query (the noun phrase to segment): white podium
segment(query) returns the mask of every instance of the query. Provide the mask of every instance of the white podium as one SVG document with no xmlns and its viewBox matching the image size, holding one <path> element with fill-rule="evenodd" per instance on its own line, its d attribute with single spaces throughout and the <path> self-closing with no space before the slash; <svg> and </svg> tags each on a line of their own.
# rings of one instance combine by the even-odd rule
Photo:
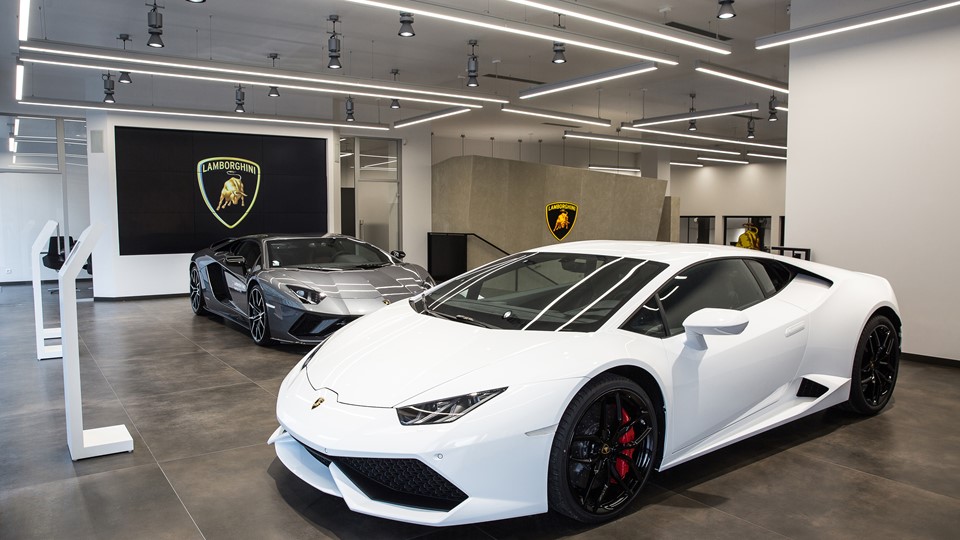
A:
<svg viewBox="0 0 960 540">
<path fill-rule="evenodd" d="M 38 360 L 57 358 L 62 357 L 62 345 L 47 345 L 45 340 L 57 339 L 61 337 L 61 327 L 45 328 L 42 299 L 41 266 L 41 256 L 51 237 L 58 227 L 58 223 L 50 219 L 45 225 L 34 243 L 31 251 L 32 261 L 32 274 L 35 320 L 37 356 Z"/>
<path fill-rule="evenodd" d="M 90 255 L 100 234 L 100 224 L 94 223 L 84 231 L 59 272 L 60 304 L 65 408 L 68 445 L 72 460 L 76 460 L 122 452 L 133 452 L 133 440 L 125 425 L 120 425 L 84 430 L 83 426 L 79 352 L 76 280 L 86 260 Z"/>
</svg>

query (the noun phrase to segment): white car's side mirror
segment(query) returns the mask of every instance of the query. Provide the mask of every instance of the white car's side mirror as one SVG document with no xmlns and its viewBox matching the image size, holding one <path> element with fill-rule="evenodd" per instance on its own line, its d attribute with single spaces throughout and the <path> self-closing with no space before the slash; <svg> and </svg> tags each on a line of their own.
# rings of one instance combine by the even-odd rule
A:
<svg viewBox="0 0 960 540">
<path fill-rule="evenodd" d="M 704 308 L 689 315 L 683 323 L 685 330 L 686 340 L 685 345 L 697 350 L 707 350 L 707 345 L 703 335 L 737 335 L 743 332 L 749 322 L 747 315 L 741 311 L 713 308 Z"/>
</svg>

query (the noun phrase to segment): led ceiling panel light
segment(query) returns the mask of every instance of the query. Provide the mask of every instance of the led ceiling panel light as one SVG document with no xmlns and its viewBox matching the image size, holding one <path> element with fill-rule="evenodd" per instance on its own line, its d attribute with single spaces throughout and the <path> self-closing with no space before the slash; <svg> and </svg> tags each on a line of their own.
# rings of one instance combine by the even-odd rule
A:
<svg viewBox="0 0 960 540">
<path fill-rule="evenodd" d="M 732 46 L 719 41 L 659 24 L 635 19 L 561 0 L 508 0 L 508 1 L 566 16 L 641 34 L 647 36 L 720 54 L 726 55 L 732 53 Z"/>
<path fill-rule="evenodd" d="M 497 103 L 508 103 L 508 100 L 493 95 L 478 93 L 463 93 L 447 91 L 434 87 L 426 87 L 401 83 L 390 84 L 386 81 L 370 81 L 359 79 L 335 76 L 316 76 L 310 73 L 267 68 L 258 68 L 242 65 L 197 59 L 162 57 L 152 54 L 50 42 L 39 40 L 32 40 L 21 45 L 19 50 L 39 53 L 110 61 L 114 61 L 151 66 L 158 66 L 210 73 L 253 76 L 273 80 L 276 86 L 291 86 L 285 81 L 294 81 L 318 84 L 334 85 L 402 93 L 474 101 Z M 398 94 L 394 96 L 403 99 L 408 96 Z"/>
<path fill-rule="evenodd" d="M 31 0 L 20 0 L 19 11 L 19 24 L 18 26 L 19 40 L 24 41 L 28 40 L 29 21 L 31 8 Z"/>
<path fill-rule="evenodd" d="M 24 65 L 19 59 L 16 64 L 15 79 L 15 100 L 19 101 L 23 98 L 24 76 Z"/>
<path fill-rule="evenodd" d="M 637 145 L 669 148 L 687 150 L 710 153 L 739 156 L 740 152 L 693 146 L 675 144 L 660 141 L 603 135 L 579 132 L 565 131 L 564 138 L 571 138 Z"/>
<path fill-rule="evenodd" d="M 21 100 L 19 104 L 72 109 L 97 110 L 166 116 L 219 119 L 306 126 L 351 128 L 384 131 L 388 131 L 390 127 L 380 124 L 357 122 L 352 123 L 309 119 L 305 118 L 225 113 L 214 113 L 185 109 L 159 108 L 152 107 L 108 106 L 102 103 L 36 98 Z"/>
<path fill-rule="evenodd" d="M 758 143 L 747 140 L 733 139 L 716 136 L 700 134 L 693 134 L 682 132 L 674 132 L 657 130 L 646 128 L 634 128 L 624 123 L 620 128 L 641 132 L 669 136 L 696 139 L 717 142 L 750 146 L 783 150 L 787 150 L 787 146 Z"/>
<path fill-rule="evenodd" d="M 642 171 L 638 168 L 635 168 L 619 166 L 609 165 L 603 165 L 589 164 L 587 168 L 593 170 L 607 171 L 624 172 L 640 173 Z"/>
<path fill-rule="evenodd" d="M 467 11 L 415 0 L 399 0 L 392 2 L 384 2 L 373 0 L 345 0 L 352 3 L 410 13 L 497 31 L 555 42 L 562 42 L 568 46 L 573 45 L 639 59 L 655 61 L 670 65 L 678 65 L 679 57 L 652 50 L 634 47 L 614 42 L 582 35 L 551 27 L 544 27 L 523 22 L 507 20 L 489 15 Z"/>
<path fill-rule="evenodd" d="M 649 118 L 634 120 L 631 127 L 639 127 L 686 121 L 693 120 L 731 115 L 742 114 L 759 111 L 759 104 L 753 103 L 735 106 L 710 109 L 699 110 L 692 112 Z"/>
<path fill-rule="evenodd" d="M 747 156 L 764 158 L 780 160 L 787 160 L 787 156 L 780 156 L 767 154 L 757 153 L 747 153 Z"/>
<path fill-rule="evenodd" d="M 960 1 L 952 0 L 921 0 L 896 5 L 861 14 L 798 28 L 762 37 L 756 39 L 755 46 L 757 50 L 765 49 L 866 27 L 953 7 L 960 6 Z"/>
<path fill-rule="evenodd" d="M 393 128 L 400 128 L 451 116 L 467 112 L 468 112 L 472 109 L 466 108 L 455 108 L 445 109 L 425 114 L 394 122 L 393 124 Z"/>
<path fill-rule="evenodd" d="M 205 75 L 198 74 L 194 71 L 160 66 L 148 69 L 135 66 L 131 67 L 122 62 L 99 61 L 89 62 L 77 60 L 70 57 L 48 56 L 28 52 L 23 54 L 21 58 L 26 62 L 100 70 L 109 70 L 118 71 L 122 67 L 132 73 L 228 83 L 230 84 L 241 83 L 248 86 L 260 86 L 270 88 L 275 88 L 280 84 L 274 80 Z M 357 91 L 346 88 L 333 88 L 316 85 L 300 84 L 284 84 L 283 88 L 287 89 L 388 99 L 393 99 L 396 94 Z M 482 108 L 482 104 L 465 101 L 461 102 L 419 97 L 403 96 L 407 101 L 474 108 Z"/>
<path fill-rule="evenodd" d="M 692 167 L 701 168 L 705 166 L 701 163 L 681 162 L 677 162 L 671 161 L 669 165 L 674 166 Z"/>
<path fill-rule="evenodd" d="M 556 111 L 532 108 L 513 105 L 501 105 L 501 111 L 526 115 L 566 121 L 585 124 L 607 127 L 611 127 L 611 120 Z"/>
<path fill-rule="evenodd" d="M 719 158 L 701 157 L 696 158 L 699 160 L 711 162 L 717 162 L 744 165 L 751 164 L 747 161 L 741 160 L 725 159 Z"/>
<path fill-rule="evenodd" d="M 652 62 L 643 62 L 636 64 L 587 76 L 527 88 L 519 92 L 519 99 L 526 99 L 607 81 L 646 73 L 658 69 L 657 63 Z"/>
<path fill-rule="evenodd" d="M 694 63 L 695 70 L 717 76 L 760 87 L 785 93 L 789 93 L 789 89 L 787 84 L 783 82 L 759 76 L 745 72 L 699 60 Z"/>
</svg>

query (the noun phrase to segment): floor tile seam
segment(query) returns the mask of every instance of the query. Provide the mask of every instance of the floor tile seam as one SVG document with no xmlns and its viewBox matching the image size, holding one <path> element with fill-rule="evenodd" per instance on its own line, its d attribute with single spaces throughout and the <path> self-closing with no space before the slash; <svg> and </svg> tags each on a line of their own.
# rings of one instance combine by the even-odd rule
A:
<svg viewBox="0 0 960 540">
<path fill-rule="evenodd" d="M 208 350 L 202 345 L 196 342 L 175 328 L 171 327 L 175 332 L 207 354 L 219 361 L 225 366 L 239 374 L 247 380 L 256 384 L 256 382 L 229 364 L 212 352 Z"/>
<path fill-rule="evenodd" d="M 155 398 L 171 396 L 177 394 L 182 394 L 190 392 L 194 392 L 221 389 L 237 386 L 248 385 L 252 384 L 258 388 L 264 389 L 254 381 L 248 379 L 247 381 L 242 381 L 234 383 L 197 388 L 186 389 L 154 394 L 148 394 L 141 396 L 144 397 Z M 267 393 L 270 397 L 275 397 L 268 390 Z M 136 396 L 131 399 L 138 399 Z"/>
<path fill-rule="evenodd" d="M 26 490 L 59 483 L 70 482 L 79 482 L 85 479 L 93 479 L 99 476 L 106 475 L 122 471 L 126 471 L 143 467 L 150 467 L 155 466 L 159 469 L 160 464 L 155 461 L 151 463 L 132 464 L 111 469 L 68 477 L 33 483 L 10 489 L 4 489 L 0 494 L 7 496 L 15 497 L 18 491 Z M 69 454 L 69 450 L 65 447 L 65 451 Z"/>
<path fill-rule="evenodd" d="M 252 448 L 269 444 L 265 442 L 250 444 L 220 449 L 202 453 L 177 457 L 160 461 L 158 463 L 162 465 L 165 464 L 171 464 L 179 461 L 200 458 L 237 450 Z"/>
<path fill-rule="evenodd" d="M 798 456 L 839 467 L 859 474 L 913 489 L 938 497 L 942 497 L 951 500 L 960 501 L 960 497 L 939 493 L 928 489 L 887 477 L 859 469 L 818 456 L 815 456 L 804 453 L 799 449 L 790 448 L 786 450 Z"/>
<path fill-rule="evenodd" d="M 773 530 L 768 527 L 745 518 L 718 507 L 696 499 L 671 489 L 665 487 L 655 482 L 650 482 L 659 488 L 671 494 L 676 495 L 700 505 L 706 508 L 717 511 L 739 521 L 786 539 L 793 538 L 780 532 Z"/>
<path fill-rule="evenodd" d="M 159 464 L 155 455 L 144 437 L 142 432 L 137 424 L 129 413 L 123 401 L 117 393 L 111 382 L 103 372 L 99 362 L 96 357 L 87 346 L 80 337 L 79 343 L 85 348 L 97 367 L 98 371 L 104 379 L 120 406 L 124 414 L 140 438 L 141 443 L 145 446 L 147 451 L 155 463 Z M 81 411 L 82 413 L 82 404 Z"/>
<path fill-rule="evenodd" d="M 191 520 L 201 538 L 205 540 L 205 536 L 199 525 L 173 484 L 166 472 L 163 468 L 162 464 L 158 462 L 157 465 L 161 473 L 164 477 L 174 494 Z"/>
</svg>

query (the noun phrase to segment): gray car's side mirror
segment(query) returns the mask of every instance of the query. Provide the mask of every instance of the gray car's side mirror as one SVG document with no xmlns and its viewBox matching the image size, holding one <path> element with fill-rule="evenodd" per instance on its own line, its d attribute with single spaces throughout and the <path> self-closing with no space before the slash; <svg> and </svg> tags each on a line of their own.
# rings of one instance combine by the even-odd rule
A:
<svg viewBox="0 0 960 540">
<path fill-rule="evenodd" d="M 685 344 L 692 349 L 701 350 L 706 350 L 707 346 L 704 335 L 737 335 L 743 332 L 749 322 L 748 316 L 741 311 L 713 308 L 704 308 L 689 315 L 683 323 L 686 337 Z"/>
</svg>

